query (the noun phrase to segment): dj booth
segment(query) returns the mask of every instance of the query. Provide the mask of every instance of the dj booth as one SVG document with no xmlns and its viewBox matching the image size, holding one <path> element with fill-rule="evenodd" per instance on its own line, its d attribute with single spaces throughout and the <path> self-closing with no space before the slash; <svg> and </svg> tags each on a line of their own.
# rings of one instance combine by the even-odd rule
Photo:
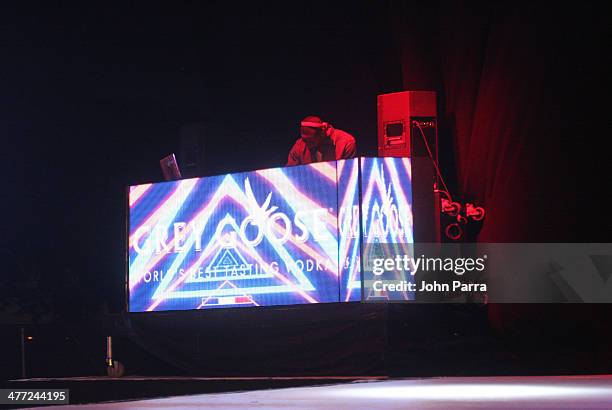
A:
<svg viewBox="0 0 612 410">
<path fill-rule="evenodd" d="M 128 237 L 126 292 L 129 312 L 139 312 L 289 305 L 377 300 L 381 297 L 363 288 L 369 268 L 363 257 L 377 248 L 374 244 L 385 244 L 392 252 L 400 249 L 408 254 L 414 241 L 433 241 L 434 224 L 433 173 L 429 162 L 414 158 L 362 158 L 351 159 L 131 186 L 129 190 Z M 415 297 L 409 291 L 397 296 L 408 301 Z"/>
<path fill-rule="evenodd" d="M 368 283 L 372 275 L 371 256 L 383 251 L 390 258 L 396 253 L 415 254 L 414 246 L 439 241 L 439 208 L 433 190 L 435 180 L 433 163 L 437 161 L 437 133 L 435 127 L 435 93 L 418 91 L 388 94 L 378 97 L 379 157 L 359 158 L 130 186 L 127 195 L 126 297 L 127 305 L 120 331 L 151 354 L 191 374 L 211 376 L 388 375 L 399 369 L 425 368 L 432 356 L 418 349 L 405 350 L 407 341 L 422 340 L 425 349 L 431 340 L 451 341 L 464 319 L 459 309 L 447 309 L 445 304 L 383 303 L 398 298 L 407 302 L 416 298 L 412 292 L 395 292 L 393 296 L 377 293 Z"/>
</svg>

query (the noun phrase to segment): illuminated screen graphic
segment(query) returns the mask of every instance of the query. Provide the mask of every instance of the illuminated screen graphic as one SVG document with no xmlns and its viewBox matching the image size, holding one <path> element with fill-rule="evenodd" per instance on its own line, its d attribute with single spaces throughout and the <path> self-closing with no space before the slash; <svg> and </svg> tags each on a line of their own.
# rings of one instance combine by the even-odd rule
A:
<svg viewBox="0 0 612 410">
<path fill-rule="evenodd" d="M 362 192 L 367 193 L 369 184 L 373 186 L 362 205 L 365 233 L 376 218 L 387 218 L 380 209 L 386 202 L 389 190 L 385 185 L 402 184 L 402 189 L 391 189 L 391 196 L 397 208 L 404 207 L 400 213 L 403 233 L 409 231 L 399 242 L 412 241 L 412 221 L 410 187 L 410 163 L 408 159 L 394 158 L 382 159 L 364 158 L 360 159 L 326 162 L 307 165 L 133 186 L 129 189 L 129 312 L 280 305 L 361 300 L 361 279 L 360 256 L 361 236 L 359 196 L 359 172 L 373 174 L 362 180 Z M 365 244 L 371 239 L 366 233 Z"/>
<path fill-rule="evenodd" d="M 408 158 L 361 158 L 362 181 L 361 185 L 362 199 L 362 224 L 363 230 L 362 243 L 362 249 L 364 260 L 369 262 L 376 258 L 392 259 L 397 255 L 413 256 L 413 227 L 411 165 Z M 376 292 L 372 282 L 381 278 L 372 274 L 372 267 L 364 262 L 363 271 L 364 290 L 363 301 L 393 300 L 415 300 L 414 291 L 395 292 L 389 293 L 385 291 Z M 414 277 L 403 271 L 391 272 L 392 277 L 386 277 L 387 280 L 414 282 Z"/>
</svg>

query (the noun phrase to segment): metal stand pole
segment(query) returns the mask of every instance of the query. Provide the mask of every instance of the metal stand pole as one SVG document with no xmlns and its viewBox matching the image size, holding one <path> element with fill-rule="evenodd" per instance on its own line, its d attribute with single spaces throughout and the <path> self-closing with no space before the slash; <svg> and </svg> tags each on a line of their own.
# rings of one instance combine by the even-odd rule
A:
<svg viewBox="0 0 612 410">
<path fill-rule="evenodd" d="M 112 351 L 112 336 L 107 336 L 107 352 L 106 356 L 107 365 L 111 367 L 113 366 Z"/>
<path fill-rule="evenodd" d="M 26 368 L 25 347 L 25 331 L 24 327 L 20 327 L 20 334 L 21 356 L 21 375 L 22 379 L 26 379 Z"/>
</svg>

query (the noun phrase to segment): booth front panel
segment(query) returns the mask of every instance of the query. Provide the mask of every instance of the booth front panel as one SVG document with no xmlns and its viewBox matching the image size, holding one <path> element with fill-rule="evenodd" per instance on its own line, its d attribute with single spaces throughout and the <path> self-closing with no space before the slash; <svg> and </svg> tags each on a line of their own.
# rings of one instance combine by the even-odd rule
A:
<svg viewBox="0 0 612 410">
<path fill-rule="evenodd" d="M 264 306 L 357 301 L 382 296 L 362 294 L 363 282 L 369 268 L 363 265 L 363 253 L 395 246 L 407 247 L 413 242 L 411 163 L 408 158 L 357 158 L 304 165 L 141 185 L 129 186 L 128 241 L 128 311 L 134 312 Z"/>
</svg>

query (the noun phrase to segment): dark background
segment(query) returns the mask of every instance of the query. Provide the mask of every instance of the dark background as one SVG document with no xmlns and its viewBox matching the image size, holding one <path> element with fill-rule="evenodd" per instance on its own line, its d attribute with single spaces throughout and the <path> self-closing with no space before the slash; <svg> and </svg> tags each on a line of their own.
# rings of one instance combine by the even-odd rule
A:
<svg viewBox="0 0 612 410">
<path fill-rule="evenodd" d="M 359 137 L 360 151 L 373 153 L 376 142 L 376 96 L 379 92 L 401 90 L 401 66 L 387 66 L 385 51 L 390 46 L 378 40 L 377 20 L 368 14 L 377 7 L 356 6 L 333 9 L 309 3 L 269 5 L 212 3 L 149 5 L 38 5 L 2 14 L 2 97 L 3 175 L 7 176 L 3 197 L 8 232 L 2 236 L 2 253 L 11 277 L 35 274 L 50 282 L 77 281 L 81 292 L 94 292 L 93 297 L 118 309 L 122 302 L 125 186 L 162 179 L 158 160 L 172 152 L 179 154 L 181 127 L 195 123 L 205 130 L 205 175 L 283 165 L 297 135 L 299 119 L 314 112 Z M 388 70 L 395 83 L 385 87 L 378 83 L 387 76 L 379 70 Z"/>
<path fill-rule="evenodd" d="M 235 3 L 229 2 L 21 3 L 17 6 L 3 5 L 0 14 L 0 121 L 3 218 L 0 251 L 4 269 L 0 273 L 0 324 L 60 323 L 73 330 L 107 313 L 120 313 L 124 303 L 125 186 L 162 179 L 158 159 L 174 151 L 180 156 L 180 129 L 196 129 L 206 144 L 199 173 L 207 175 L 284 165 L 301 118 L 312 113 L 357 136 L 359 155 L 376 154 L 376 94 L 421 88 L 438 91 L 441 165 L 453 194 L 486 206 L 488 213 L 480 241 L 545 241 L 608 242 L 612 225 L 606 211 L 610 181 L 608 148 L 609 126 L 607 82 L 609 62 L 609 18 L 593 4 L 546 4 L 382 1 L 378 2 L 337 2 Z M 495 312 L 496 323 L 504 323 L 506 315 Z"/>
</svg>

